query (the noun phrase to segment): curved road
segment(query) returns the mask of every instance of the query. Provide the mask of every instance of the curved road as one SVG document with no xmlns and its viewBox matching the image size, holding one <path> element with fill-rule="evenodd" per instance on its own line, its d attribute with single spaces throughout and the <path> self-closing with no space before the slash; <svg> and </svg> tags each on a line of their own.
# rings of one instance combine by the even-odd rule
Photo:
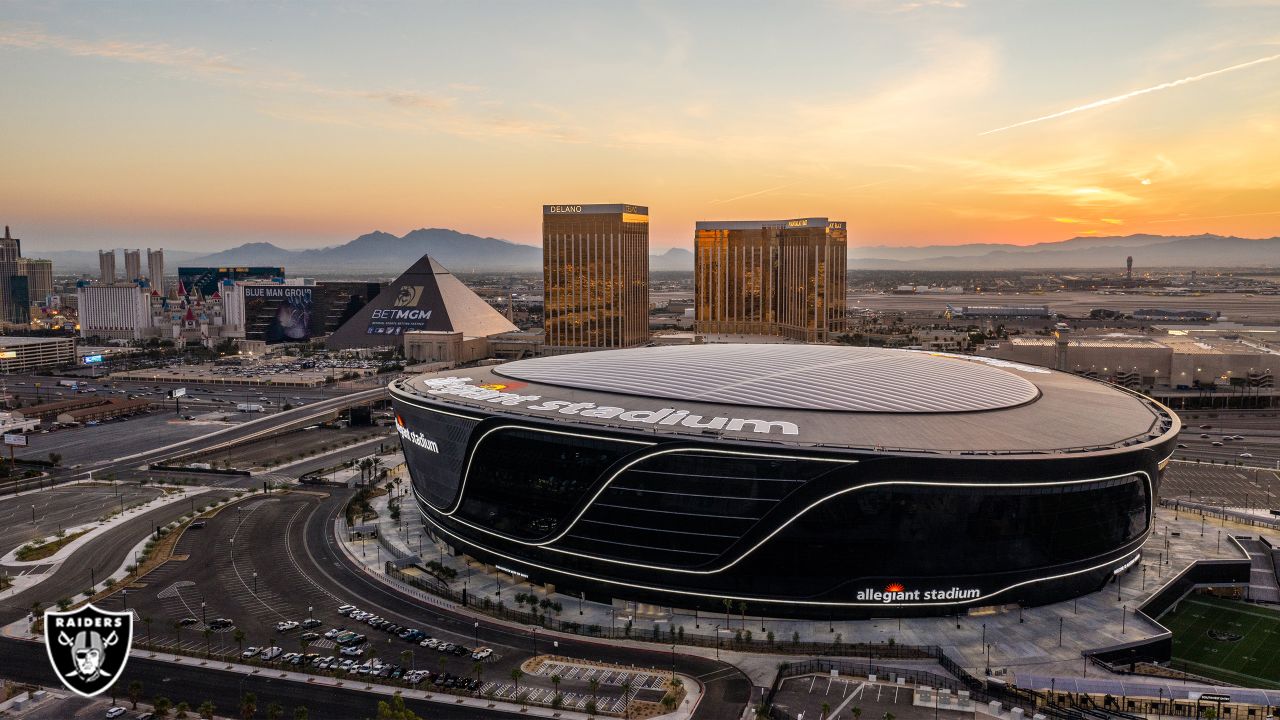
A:
<svg viewBox="0 0 1280 720">
<path fill-rule="evenodd" d="M 427 614 L 430 626 L 468 638 L 473 635 L 476 618 L 471 615 L 424 604 L 370 578 L 346 558 L 333 537 L 332 528 L 347 499 L 346 492 L 337 492 L 317 503 L 307 516 L 302 531 L 291 534 L 287 539 L 294 547 L 294 557 L 311 565 L 303 571 L 326 587 L 346 589 L 363 609 L 376 609 L 381 616 L 412 626 L 421 626 Z M 677 670 L 684 674 L 702 678 L 704 693 L 694 717 L 700 720 L 735 720 L 741 717 L 752 689 L 749 679 L 731 664 L 699 656 L 677 655 Z M 657 668 L 671 667 L 671 650 L 651 650 L 615 645 L 599 641 L 557 636 L 560 653 L 573 657 Z M 532 635 L 482 617 L 479 621 L 482 641 L 513 647 L 531 647 Z M 543 645 L 553 639 L 542 633 Z"/>
</svg>

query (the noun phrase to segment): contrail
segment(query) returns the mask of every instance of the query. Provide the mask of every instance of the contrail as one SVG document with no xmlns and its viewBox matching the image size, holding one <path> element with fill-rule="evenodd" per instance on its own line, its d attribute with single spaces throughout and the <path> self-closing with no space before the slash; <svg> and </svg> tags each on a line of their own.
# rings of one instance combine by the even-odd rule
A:
<svg viewBox="0 0 1280 720">
<path fill-rule="evenodd" d="M 794 183 L 792 183 L 761 190 L 741 195 L 731 198 L 720 200 L 712 200 L 709 204 L 720 204 L 732 202 L 773 192 L 791 187 Z"/>
<path fill-rule="evenodd" d="M 1192 83 L 1208 78 L 1280 59 L 1280 53 L 1224 68 L 1184 78 L 1097 101 L 1051 114 L 979 133 L 979 137 L 1053 119 L 1076 113 L 1122 102 L 1135 97 Z"/>
</svg>

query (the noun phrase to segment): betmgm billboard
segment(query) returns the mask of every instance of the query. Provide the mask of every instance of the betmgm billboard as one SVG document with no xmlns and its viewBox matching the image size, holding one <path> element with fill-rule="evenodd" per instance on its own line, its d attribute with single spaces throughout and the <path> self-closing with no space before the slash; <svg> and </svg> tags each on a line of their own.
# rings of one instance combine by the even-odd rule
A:
<svg viewBox="0 0 1280 720">
<path fill-rule="evenodd" d="M 271 343 L 307 341 L 311 339 L 311 333 L 313 310 L 314 288 L 282 285 L 243 286 L 247 336 Z"/>
</svg>

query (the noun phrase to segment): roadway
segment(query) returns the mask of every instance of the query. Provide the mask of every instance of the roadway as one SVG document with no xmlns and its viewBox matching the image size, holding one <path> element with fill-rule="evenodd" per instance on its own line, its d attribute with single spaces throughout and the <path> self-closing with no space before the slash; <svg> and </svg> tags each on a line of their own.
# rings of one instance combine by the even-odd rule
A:
<svg viewBox="0 0 1280 720">
<path fill-rule="evenodd" d="M 1221 412 L 1211 413 L 1200 411 L 1183 413 L 1183 429 L 1179 436 L 1175 458 L 1251 466 L 1275 469 L 1280 468 L 1280 412 L 1272 410 L 1256 412 Z"/>
<path fill-rule="evenodd" d="M 158 526 L 162 526 L 189 512 L 192 506 L 208 503 L 216 497 L 227 497 L 229 491 L 215 490 L 192 495 L 187 501 L 177 501 L 139 513 L 118 523 L 74 552 L 53 570 L 52 575 L 33 587 L 22 590 L 4 592 L 0 600 L 0 626 L 24 617 L 36 602 L 47 608 L 63 598 L 75 599 L 95 581 L 99 582 L 118 571 L 126 562 L 129 553 L 138 543 Z M 13 575 L 25 568 L 5 568 Z M 38 494 L 24 496 L 21 500 L 33 497 Z"/>
</svg>

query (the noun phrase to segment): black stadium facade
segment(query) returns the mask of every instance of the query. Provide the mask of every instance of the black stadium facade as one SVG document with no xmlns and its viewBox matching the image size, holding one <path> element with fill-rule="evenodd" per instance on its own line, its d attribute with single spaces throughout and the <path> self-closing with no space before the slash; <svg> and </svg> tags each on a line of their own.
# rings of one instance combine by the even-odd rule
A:
<svg viewBox="0 0 1280 720">
<path fill-rule="evenodd" d="M 1167 408 L 1123 389 L 1060 372 L 983 358 L 908 351 L 800 345 L 705 345 L 635 349 L 555 356 L 413 378 L 392 384 L 398 427 L 425 526 L 457 551 L 570 595 L 599 600 L 623 599 L 679 608 L 723 609 L 725 599 L 746 603 L 752 614 L 819 617 L 949 614 L 983 606 L 1044 604 L 1097 590 L 1136 562 L 1151 525 L 1160 472 L 1174 448 L 1180 421 Z"/>
</svg>

